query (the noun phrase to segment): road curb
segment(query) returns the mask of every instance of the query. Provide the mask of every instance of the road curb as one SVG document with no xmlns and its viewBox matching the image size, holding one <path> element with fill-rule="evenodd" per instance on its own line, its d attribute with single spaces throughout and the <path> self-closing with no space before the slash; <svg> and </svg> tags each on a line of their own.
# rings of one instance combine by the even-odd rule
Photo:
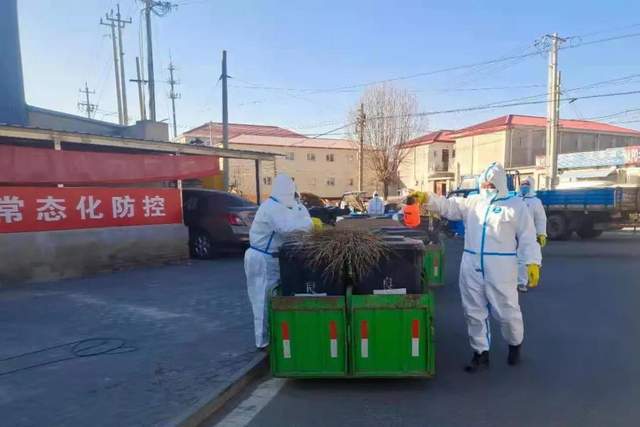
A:
<svg viewBox="0 0 640 427">
<path fill-rule="evenodd" d="M 268 356 L 267 352 L 261 352 L 256 355 L 238 372 L 230 377 L 228 383 L 222 390 L 218 389 L 201 398 L 187 410 L 167 424 L 167 427 L 197 427 L 208 418 L 222 407 L 226 403 L 235 396 L 239 394 L 252 380 L 264 374 L 268 371 Z"/>
</svg>

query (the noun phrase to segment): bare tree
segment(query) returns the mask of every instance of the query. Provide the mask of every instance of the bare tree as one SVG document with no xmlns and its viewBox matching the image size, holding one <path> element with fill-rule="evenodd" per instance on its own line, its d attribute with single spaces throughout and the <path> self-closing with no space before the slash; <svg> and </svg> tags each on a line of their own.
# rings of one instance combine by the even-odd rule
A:
<svg viewBox="0 0 640 427">
<path fill-rule="evenodd" d="M 386 199 L 389 194 L 389 186 L 398 180 L 398 169 L 408 152 L 402 146 L 422 129 L 423 120 L 416 116 L 418 109 L 418 103 L 416 97 L 406 90 L 386 83 L 366 89 L 358 103 L 364 105 L 365 120 L 364 133 L 364 144 L 366 164 L 374 173 L 377 180 L 383 184 L 383 192 Z M 355 123 L 358 114 L 357 109 L 351 113 Z M 360 129 L 356 129 L 356 139 Z"/>
</svg>

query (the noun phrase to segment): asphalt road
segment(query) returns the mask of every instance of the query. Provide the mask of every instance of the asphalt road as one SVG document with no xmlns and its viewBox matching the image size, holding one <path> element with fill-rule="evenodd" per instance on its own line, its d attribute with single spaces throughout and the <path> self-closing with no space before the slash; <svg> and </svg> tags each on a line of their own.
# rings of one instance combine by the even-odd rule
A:
<svg viewBox="0 0 640 427">
<path fill-rule="evenodd" d="M 241 256 L 215 260 L 134 270 L 85 278 L 0 289 L 0 426 L 22 427 L 41 426 L 150 426 L 163 425 L 186 411 L 203 396 L 226 387 L 229 378 L 255 356 L 251 311 L 247 297 Z M 91 340 L 77 345 L 72 342 Z"/>
<path fill-rule="evenodd" d="M 520 297 L 525 319 L 524 363 L 515 368 L 506 365 L 507 348 L 494 321 L 490 371 L 472 375 L 465 373 L 461 369 L 470 356 L 457 286 L 457 271 L 462 246 L 460 241 L 448 245 L 447 285 L 436 294 L 437 375 L 433 380 L 288 380 L 268 379 L 226 414 L 226 425 L 275 426 L 435 426 L 439 427 L 470 426 L 640 426 L 640 288 L 640 237 L 620 233 L 607 235 L 592 241 L 551 242 L 545 250 L 541 287 Z"/>
</svg>

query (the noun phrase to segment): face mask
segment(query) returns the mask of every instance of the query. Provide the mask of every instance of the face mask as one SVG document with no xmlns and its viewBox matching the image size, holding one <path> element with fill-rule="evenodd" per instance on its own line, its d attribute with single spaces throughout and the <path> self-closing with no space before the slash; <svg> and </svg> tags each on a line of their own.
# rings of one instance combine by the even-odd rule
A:
<svg viewBox="0 0 640 427">
<path fill-rule="evenodd" d="M 485 198 L 489 200 L 493 199 L 497 194 L 497 189 L 489 188 L 485 188 L 487 189 L 482 189 L 480 190 L 480 194 Z"/>
<path fill-rule="evenodd" d="M 528 194 L 530 191 L 530 187 L 528 186 L 525 186 L 521 187 L 521 193 L 524 195 Z"/>
</svg>

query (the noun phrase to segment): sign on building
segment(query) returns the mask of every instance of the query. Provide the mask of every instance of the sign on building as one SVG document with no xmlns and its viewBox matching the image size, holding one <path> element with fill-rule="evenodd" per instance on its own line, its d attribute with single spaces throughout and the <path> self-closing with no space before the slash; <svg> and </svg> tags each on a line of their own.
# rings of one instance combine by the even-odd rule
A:
<svg viewBox="0 0 640 427">
<path fill-rule="evenodd" d="M 143 225 L 182 223 L 182 210 L 179 190 L 164 188 L 135 189 L 131 188 L 68 188 L 46 187 L 0 187 L 0 233 L 64 230 L 75 229 Z"/>
<path fill-rule="evenodd" d="M 624 160 L 625 164 L 630 165 L 636 165 L 640 164 L 640 146 L 628 146 L 630 147 L 625 147 L 624 156 Z"/>
</svg>

